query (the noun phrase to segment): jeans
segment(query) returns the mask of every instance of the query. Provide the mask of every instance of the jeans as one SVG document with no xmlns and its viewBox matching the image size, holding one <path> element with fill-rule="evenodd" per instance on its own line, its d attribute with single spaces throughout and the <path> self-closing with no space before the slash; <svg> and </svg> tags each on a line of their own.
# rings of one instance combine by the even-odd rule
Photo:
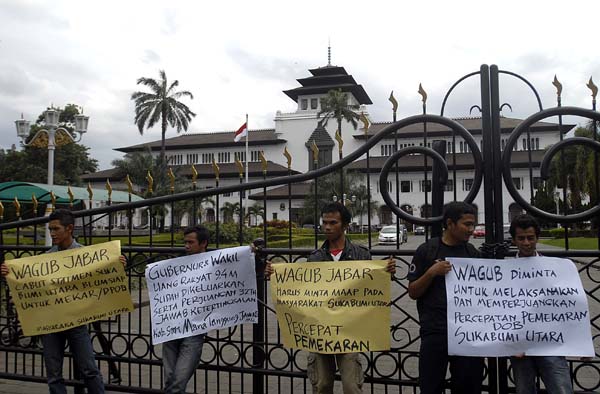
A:
<svg viewBox="0 0 600 394">
<path fill-rule="evenodd" d="M 562 394 L 573 393 L 573 389 L 571 379 L 568 363 L 564 357 L 552 356 L 527 356 L 520 358 L 512 357 L 511 362 L 517 394 L 534 394 L 537 392 L 536 387 L 536 376 L 540 376 L 549 394 Z"/>
<path fill-rule="evenodd" d="M 193 375 L 200 361 L 204 338 L 204 334 L 169 341 L 162 344 L 163 367 L 165 391 L 166 394 L 184 394 L 188 382 Z"/>
<path fill-rule="evenodd" d="M 480 394 L 483 379 L 484 363 L 484 359 L 480 357 L 452 356 L 448 356 L 447 337 L 447 333 L 422 333 L 421 340 L 419 364 L 419 383 L 421 390 L 421 394 L 439 394 L 444 393 L 446 372 L 449 364 L 451 377 L 450 382 L 451 394 Z"/>
<path fill-rule="evenodd" d="M 334 378 L 336 370 L 336 363 L 341 375 L 343 394 L 358 394 L 362 393 L 362 387 L 364 380 L 364 374 L 358 358 L 358 353 L 338 354 L 329 354 L 309 353 L 308 357 L 307 374 L 313 387 L 313 394 L 333 394 L 334 382 Z"/>
<path fill-rule="evenodd" d="M 49 390 L 50 394 L 67 394 L 63 376 L 62 376 L 65 342 L 68 341 L 69 347 L 74 359 L 74 363 L 76 368 L 80 373 L 88 390 L 88 394 L 104 394 L 104 385 L 102 380 L 102 376 L 96 364 L 94 353 L 89 333 L 86 326 L 80 326 L 60 332 L 42 335 L 43 351 L 43 355 L 46 367 Z"/>
</svg>

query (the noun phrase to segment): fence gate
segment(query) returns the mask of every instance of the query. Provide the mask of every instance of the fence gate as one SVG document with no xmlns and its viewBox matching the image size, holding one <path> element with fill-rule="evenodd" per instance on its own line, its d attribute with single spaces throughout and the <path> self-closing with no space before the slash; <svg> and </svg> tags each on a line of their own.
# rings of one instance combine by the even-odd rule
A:
<svg viewBox="0 0 600 394">
<path fill-rule="evenodd" d="M 595 107 L 596 88 L 590 80 L 593 97 L 591 109 L 561 106 L 559 81 L 555 81 L 558 94 L 557 106 L 544 110 L 535 88 L 522 76 L 484 64 L 480 70 L 463 76 L 445 94 L 440 115 L 427 114 L 423 91 L 423 114 L 402 119 L 393 123 L 366 139 L 363 146 L 331 165 L 301 174 L 269 178 L 265 168 L 263 180 L 231 186 L 220 186 L 217 172 L 213 189 L 197 190 L 194 181 L 192 191 L 115 205 L 110 200 L 101 208 L 76 210 L 75 215 L 82 221 L 78 240 L 87 245 L 120 238 L 128 263 L 129 283 L 136 308 L 135 312 L 89 325 L 98 362 L 107 383 L 107 390 L 131 393 L 160 393 L 162 385 L 161 347 L 151 345 L 149 308 L 143 270 L 147 263 L 183 254 L 175 225 L 165 234 L 157 234 L 157 226 L 167 206 L 171 215 L 184 204 L 195 215 L 209 197 L 213 202 L 214 233 L 218 249 L 227 223 L 220 223 L 220 196 L 236 192 L 261 192 L 266 213 L 267 186 L 287 186 L 290 209 L 293 188 L 310 181 L 315 204 L 319 204 L 320 193 L 331 193 L 318 188 L 325 175 L 340 173 L 343 186 L 344 169 L 358 168 L 366 175 L 367 213 L 375 205 L 371 193 L 371 176 L 378 176 L 379 190 L 386 205 L 379 211 L 393 214 L 410 227 L 426 226 L 426 237 L 440 233 L 441 210 L 444 200 L 457 200 L 458 172 L 465 168 L 461 161 L 465 155 L 457 152 L 457 137 L 469 154 L 473 177 L 469 182 L 465 201 L 472 202 L 483 194 L 485 237 L 481 249 L 485 257 L 498 258 L 514 255 L 504 237 L 504 224 L 509 221 L 504 208 L 511 201 L 503 201 L 505 187 L 513 201 L 510 212 L 524 210 L 545 221 L 562 223 L 565 247 L 547 251 L 546 255 L 576 259 L 589 302 L 594 341 L 598 349 L 600 306 L 600 234 L 596 231 L 597 245 L 591 250 L 571 250 L 569 228 L 591 220 L 597 229 L 600 212 L 598 154 L 600 150 L 597 127 L 600 116 Z M 297 393 L 312 392 L 306 376 L 306 353 L 282 346 L 267 283 L 259 273 L 259 323 L 209 333 L 203 351 L 202 360 L 188 389 L 200 393 Z M 408 296 L 406 276 L 416 244 L 409 247 L 375 245 L 370 213 L 367 235 L 362 238 L 376 259 L 393 254 L 398 262 L 392 293 L 392 351 L 361 354 L 365 380 L 365 393 L 418 393 L 419 327 L 415 304 Z M 516 184 L 511 174 L 514 154 L 524 155 L 529 175 L 530 196 L 534 196 L 534 170 L 542 179 L 550 175 L 552 158 L 558 157 L 564 170 L 569 156 L 559 153 L 577 144 L 594 157 L 587 169 L 589 180 L 587 206 L 575 207 L 570 203 L 572 174 L 562 171 L 560 205 L 554 212 L 521 196 L 522 184 Z M 0 378 L 46 383 L 40 341 L 35 337 L 23 337 L 5 280 L 0 280 Z M 40 236 L 47 218 L 34 216 L 37 209 L 21 201 L 25 208 L 21 213 L 20 206 L 0 218 L 0 252 L 7 259 L 43 253 L 46 249 Z M 480 78 L 480 103 L 472 107 L 481 110 L 481 144 L 477 143 L 470 130 L 458 121 L 443 116 L 445 107 L 455 88 L 468 78 Z M 528 87 L 540 110 L 507 131 L 501 127 L 501 109 L 511 105 L 499 103 L 499 75 L 515 79 Z M 290 222 L 286 240 L 276 242 L 268 235 L 266 224 L 262 228 L 262 252 L 257 257 L 257 272 L 261 273 L 265 258 L 288 262 L 304 261 L 318 241 L 316 225 L 312 247 L 295 247 Z M 423 204 L 420 209 L 424 215 L 416 216 L 413 208 L 403 203 L 399 193 L 403 170 L 399 159 L 421 154 L 423 162 Z M 576 393 L 593 392 L 600 389 L 600 369 L 598 361 L 569 359 Z M 483 390 L 490 393 L 515 392 L 507 359 L 489 358 Z M 531 145 L 530 126 L 551 117 L 558 117 L 559 141 L 540 155 L 534 153 Z M 591 136 L 564 138 L 568 129 L 562 124 L 565 115 L 590 119 Z M 422 127 L 423 143 L 419 146 L 398 147 L 398 130 L 415 125 Z M 150 215 L 147 228 L 148 242 L 137 245 L 131 218 L 137 209 Z M 394 138 L 394 149 L 391 157 L 371 157 L 370 151 L 385 138 Z M 68 352 L 64 373 L 68 384 L 82 390 Z M 450 130 L 452 141 L 438 142 L 427 133 L 436 125 Z M 112 225 L 117 214 L 128 217 L 126 229 L 117 234 Z M 107 234 L 100 236 L 92 231 L 95 222 L 108 218 Z M 246 244 L 248 235 L 243 226 L 243 215 L 238 215 L 239 244 Z M 514 152 L 516 145 L 523 141 L 521 152 Z"/>
</svg>

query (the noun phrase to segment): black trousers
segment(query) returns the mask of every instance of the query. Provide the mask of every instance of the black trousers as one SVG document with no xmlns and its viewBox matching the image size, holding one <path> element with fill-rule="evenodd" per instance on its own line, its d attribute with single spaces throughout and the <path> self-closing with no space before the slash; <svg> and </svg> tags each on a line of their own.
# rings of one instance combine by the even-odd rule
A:
<svg viewBox="0 0 600 394">
<path fill-rule="evenodd" d="M 484 359 L 479 357 L 452 356 L 448 356 L 447 334 L 443 333 L 422 333 L 421 340 L 419 366 L 419 379 L 421 394 L 437 394 L 444 393 L 444 386 L 448 364 L 450 364 L 450 371 L 451 377 L 450 382 L 451 392 L 454 394 L 480 394 L 483 377 L 484 363 Z"/>
</svg>

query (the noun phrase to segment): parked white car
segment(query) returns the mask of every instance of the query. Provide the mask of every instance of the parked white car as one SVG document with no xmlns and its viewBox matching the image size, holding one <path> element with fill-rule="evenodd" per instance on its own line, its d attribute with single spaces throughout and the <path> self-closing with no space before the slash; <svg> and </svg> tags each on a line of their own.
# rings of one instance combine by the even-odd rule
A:
<svg viewBox="0 0 600 394">
<path fill-rule="evenodd" d="M 378 244 L 396 244 L 397 240 L 397 230 L 396 225 L 384 226 L 379 233 L 378 240 Z M 400 244 L 406 242 L 407 236 L 406 229 L 404 225 L 400 225 Z"/>
</svg>

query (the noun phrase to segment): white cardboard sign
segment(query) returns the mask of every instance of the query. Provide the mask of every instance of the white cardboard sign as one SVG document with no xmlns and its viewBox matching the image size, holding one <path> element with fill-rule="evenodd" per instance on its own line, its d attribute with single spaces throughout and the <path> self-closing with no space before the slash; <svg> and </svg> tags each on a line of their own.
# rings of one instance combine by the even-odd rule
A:
<svg viewBox="0 0 600 394">
<path fill-rule="evenodd" d="M 450 355 L 479 356 L 510 356 L 522 353 L 533 356 L 594 356 L 587 298 L 582 286 L 578 271 L 571 260 L 549 257 L 530 257 L 504 260 L 456 258 L 448 258 L 452 265 L 452 270 L 446 276 L 448 335 L 448 350 Z"/>
<path fill-rule="evenodd" d="M 218 250 L 161 261 L 148 265 L 145 272 L 151 306 L 152 340 L 155 344 L 199 334 L 215 329 L 221 329 L 245 323 L 256 323 L 258 319 L 256 279 L 254 257 L 249 246 L 245 246 Z"/>
</svg>

